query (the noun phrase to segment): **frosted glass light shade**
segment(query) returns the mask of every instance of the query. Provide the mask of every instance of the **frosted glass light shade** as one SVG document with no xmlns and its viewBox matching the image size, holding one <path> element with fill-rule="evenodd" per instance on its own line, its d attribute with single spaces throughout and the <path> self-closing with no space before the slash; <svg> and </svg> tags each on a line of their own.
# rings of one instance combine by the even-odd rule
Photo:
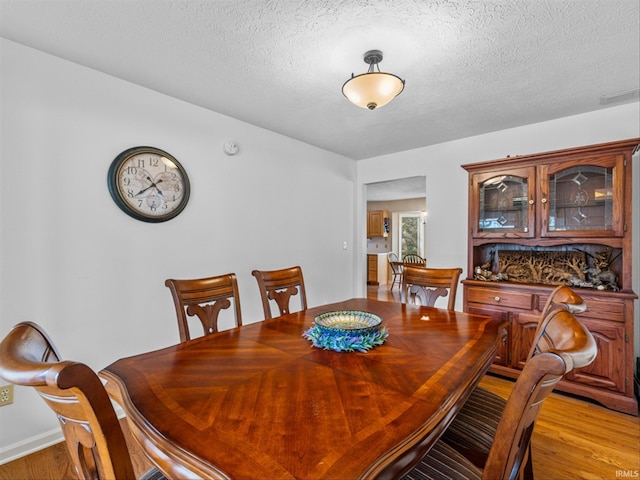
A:
<svg viewBox="0 0 640 480">
<path fill-rule="evenodd" d="M 371 110 L 384 106 L 392 100 L 404 90 L 404 80 L 395 75 L 382 72 L 370 72 L 354 76 L 343 85 L 342 91 L 346 98 L 356 105 L 363 108 L 367 108 Z"/>
</svg>

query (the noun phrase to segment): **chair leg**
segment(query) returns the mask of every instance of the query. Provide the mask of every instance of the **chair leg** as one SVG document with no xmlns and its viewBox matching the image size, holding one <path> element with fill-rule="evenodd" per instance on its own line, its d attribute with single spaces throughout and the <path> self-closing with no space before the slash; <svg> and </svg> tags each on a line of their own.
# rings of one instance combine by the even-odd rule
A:
<svg viewBox="0 0 640 480">
<path fill-rule="evenodd" d="M 521 472 L 521 476 L 522 480 L 534 480 L 533 471 L 532 461 L 531 448 L 531 444 L 529 444 L 526 461 L 524 467 Z"/>
</svg>

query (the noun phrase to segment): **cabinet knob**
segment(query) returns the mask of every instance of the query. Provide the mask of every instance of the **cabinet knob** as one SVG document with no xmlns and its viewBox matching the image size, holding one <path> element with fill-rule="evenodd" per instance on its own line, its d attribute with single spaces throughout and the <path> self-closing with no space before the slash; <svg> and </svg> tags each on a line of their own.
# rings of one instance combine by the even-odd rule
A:
<svg viewBox="0 0 640 480">
<path fill-rule="evenodd" d="M 531 199 L 527 202 L 531 205 L 535 204 L 534 203 L 534 199 Z"/>
<path fill-rule="evenodd" d="M 495 298 L 494 296 L 494 300 L 497 302 L 500 302 L 501 301 L 501 297 L 497 296 Z"/>
<path fill-rule="evenodd" d="M 541 201 L 543 204 L 546 203 L 547 203 L 547 199 L 546 198 L 542 198 Z"/>
</svg>

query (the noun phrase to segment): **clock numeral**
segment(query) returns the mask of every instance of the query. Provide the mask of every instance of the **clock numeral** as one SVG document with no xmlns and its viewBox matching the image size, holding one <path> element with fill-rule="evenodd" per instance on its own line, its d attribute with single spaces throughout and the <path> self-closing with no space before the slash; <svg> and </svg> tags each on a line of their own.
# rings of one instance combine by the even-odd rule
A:
<svg viewBox="0 0 640 480">
<path fill-rule="evenodd" d="M 128 175 L 136 175 L 137 173 L 137 168 L 132 166 L 127 166 L 127 170 L 126 171 Z"/>
<path fill-rule="evenodd" d="M 124 177 L 122 182 L 124 186 L 130 186 L 131 182 L 131 179 L 128 177 Z"/>
<path fill-rule="evenodd" d="M 137 166 L 141 168 L 145 168 L 145 160 L 142 158 L 138 158 L 137 161 L 138 165 Z"/>
<path fill-rule="evenodd" d="M 131 198 L 135 197 L 134 196 L 134 191 L 131 189 L 127 189 L 127 196 Z"/>
<path fill-rule="evenodd" d="M 159 160 L 160 159 L 151 157 L 149 160 L 149 166 L 152 167 L 158 167 L 159 163 Z"/>
</svg>

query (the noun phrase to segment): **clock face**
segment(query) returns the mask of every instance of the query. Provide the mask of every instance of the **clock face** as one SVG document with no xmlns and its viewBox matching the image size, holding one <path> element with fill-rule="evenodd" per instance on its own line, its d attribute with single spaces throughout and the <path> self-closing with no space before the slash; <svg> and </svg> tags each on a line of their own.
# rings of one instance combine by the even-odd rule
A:
<svg viewBox="0 0 640 480">
<path fill-rule="evenodd" d="M 111 195 L 117 205 L 126 213 L 132 217 L 143 221 L 156 223 L 166 221 L 175 217 L 184 209 L 188 201 L 190 192 L 189 181 L 186 172 L 179 162 L 171 155 L 159 149 L 151 147 L 134 147 L 123 152 L 114 159 L 108 172 L 108 182 Z"/>
</svg>

